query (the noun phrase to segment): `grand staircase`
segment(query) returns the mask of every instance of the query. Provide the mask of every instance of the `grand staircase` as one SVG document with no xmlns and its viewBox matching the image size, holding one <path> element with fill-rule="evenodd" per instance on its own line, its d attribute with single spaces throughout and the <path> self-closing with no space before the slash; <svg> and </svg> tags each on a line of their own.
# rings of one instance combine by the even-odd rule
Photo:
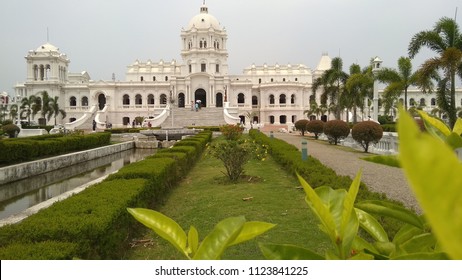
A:
<svg viewBox="0 0 462 280">
<path fill-rule="evenodd" d="M 189 108 L 174 108 L 166 120 L 161 124 L 162 128 L 172 128 L 196 126 L 217 126 L 226 124 L 223 114 L 223 108 L 209 107 L 203 107 L 197 111 L 193 111 Z"/>
</svg>

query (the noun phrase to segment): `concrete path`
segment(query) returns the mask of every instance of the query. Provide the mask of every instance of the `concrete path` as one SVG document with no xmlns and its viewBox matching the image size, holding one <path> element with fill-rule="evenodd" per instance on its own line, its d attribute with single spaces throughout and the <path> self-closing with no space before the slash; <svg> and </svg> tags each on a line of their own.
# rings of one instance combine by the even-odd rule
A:
<svg viewBox="0 0 462 280">
<path fill-rule="evenodd" d="M 403 173 L 402 169 L 374 163 L 360 159 L 360 158 L 369 155 L 358 151 L 350 151 L 346 147 L 330 145 L 326 143 L 319 142 L 307 137 L 303 137 L 297 133 L 287 133 L 273 132 L 274 137 L 285 141 L 301 149 L 301 141 L 307 138 L 308 144 L 307 143 L 308 154 L 319 160 L 325 165 L 335 170 L 338 175 L 347 175 L 353 179 L 361 168 L 362 170 L 362 180 L 369 188 L 372 191 L 386 194 L 388 198 L 395 200 L 400 201 L 405 205 L 421 214 L 421 210 Z"/>
</svg>

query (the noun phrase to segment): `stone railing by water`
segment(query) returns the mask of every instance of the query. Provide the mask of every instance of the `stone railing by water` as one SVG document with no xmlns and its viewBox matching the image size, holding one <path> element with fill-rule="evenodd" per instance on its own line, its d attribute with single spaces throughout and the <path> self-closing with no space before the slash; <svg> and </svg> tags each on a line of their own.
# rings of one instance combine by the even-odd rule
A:
<svg viewBox="0 0 462 280">
<path fill-rule="evenodd" d="M 370 145 L 369 149 L 369 153 L 379 154 L 384 155 L 391 155 L 398 154 L 399 147 L 398 134 L 394 132 L 384 132 L 383 136 L 379 142 L 375 144 Z M 350 134 L 348 137 L 340 141 L 339 145 L 350 147 L 357 150 L 364 151 L 363 147 L 353 139 L 350 132 Z M 328 140 L 326 136 L 323 133 L 318 139 L 324 140 Z"/>
</svg>

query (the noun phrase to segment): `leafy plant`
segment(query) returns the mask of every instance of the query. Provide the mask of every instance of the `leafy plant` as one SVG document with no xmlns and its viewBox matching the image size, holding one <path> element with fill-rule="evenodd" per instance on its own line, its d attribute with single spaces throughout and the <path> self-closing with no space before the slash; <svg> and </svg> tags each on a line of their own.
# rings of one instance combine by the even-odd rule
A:
<svg viewBox="0 0 462 280">
<path fill-rule="evenodd" d="M 304 119 L 300 120 L 299 120 L 294 123 L 295 128 L 301 132 L 302 136 L 304 136 L 304 135 L 307 130 L 307 125 L 309 122 L 308 120 Z"/>
<path fill-rule="evenodd" d="M 260 244 L 261 252 L 269 259 L 300 259 L 304 258 L 311 259 L 443 259 L 447 258 L 446 254 L 440 250 L 433 235 L 426 226 L 424 220 L 405 208 L 392 203 L 381 201 L 364 201 L 354 206 L 360 183 L 361 172 L 359 172 L 348 190 L 340 189 L 335 190 L 325 186 L 314 189 L 298 174 L 299 180 L 306 194 L 306 202 L 319 219 L 321 229 L 330 237 L 334 250 L 325 252 L 325 256 L 321 256 L 307 249 L 291 245 L 265 244 Z M 392 217 L 406 223 L 391 240 L 385 230 L 373 215 Z M 359 227 L 368 233 L 370 242 L 359 235 Z"/>
<path fill-rule="evenodd" d="M 224 126 L 220 126 L 220 130 L 223 136 L 228 140 L 238 140 L 242 135 L 243 127 L 242 127 L 238 125 L 222 125 Z"/>
<path fill-rule="evenodd" d="M 452 131 L 443 123 L 435 118 L 429 116 L 423 112 L 419 112 L 429 133 L 421 133 L 409 115 L 400 111 L 400 121 L 398 125 L 400 140 L 400 160 L 405 173 L 416 196 L 429 222 L 438 241 L 452 259 L 462 259 L 462 188 L 462 164 L 455 154 L 454 149 L 462 147 L 462 119 L 457 119 Z"/>
<path fill-rule="evenodd" d="M 324 125 L 324 133 L 328 138 L 330 143 L 337 145 L 338 141 L 345 138 L 349 135 L 350 131 L 349 125 L 344 121 L 340 120 L 333 120 L 326 122 Z"/>
<path fill-rule="evenodd" d="M 376 144 L 382 138 L 383 134 L 383 130 L 380 124 L 372 121 L 364 121 L 354 125 L 351 132 L 353 139 L 357 142 L 363 147 L 365 152 L 367 153 L 370 146 L 370 144 Z"/>
<path fill-rule="evenodd" d="M 306 125 L 306 130 L 309 132 L 314 134 L 315 135 L 315 139 L 318 139 L 319 134 L 323 133 L 324 127 L 324 122 L 320 120 L 310 120 Z"/>
<path fill-rule="evenodd" d="M 128 212 L 137 220 L 160 236 L 171 244 L 188 259 L 201 260 L 215 260 L 220 259 L 225 250 L 229 247 L 252 239 L 264 233 L 276 225 L 268 223 L 255 221 L 247 222 L 244 216 L 227 218 L 219 222 L 209 234 L 199 243 L 199 233 L 195 227 L 191 225 L 188 233 L 184 230 L 173 220 L 159 212 L 153 210 L 140 208 L 127 208 Z"/>
</svg>

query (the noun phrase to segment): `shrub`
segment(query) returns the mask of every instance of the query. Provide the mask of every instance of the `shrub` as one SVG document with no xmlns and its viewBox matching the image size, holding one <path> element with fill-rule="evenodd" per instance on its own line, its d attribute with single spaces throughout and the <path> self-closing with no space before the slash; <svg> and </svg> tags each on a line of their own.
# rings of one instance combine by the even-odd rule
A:
<svg viewBox="0 0 462 280">
<path fill-rule="evenodd" d="M 329 143 L 333 143 L 337 146 L 338 141 L 345 138 L 349 135 L 350 131 L 350 129 L 348 125 L 345 121 L 339 120 L 333 120 L 326 122 L 324 125 L 324 135 L 325 133 L 329 140 Z"/>
<path fill-rule="evenodd" d="M 17 126 L 13 124 L 7 124 L 2 126 L 2 130 L 9 135 L 10 138 L 15 138 L 20 131 L 20 128 Z"/>
<path fill-rule="evenodd" d="M 324 127 L 324 122 L 320 120 L 311 120 L 313 121 L 309 121 L 306 125 L 306 131 L 307 131 L 314 134 L 315 135 L 315 139 L 318 139 L 319 134 L 323 133 Z"/>
<path fill-rule="evenodd" d="M 366 153 L 368 152 L 368 149 L 371 143 L 376 143 L 382 138 L 383 134 L 383 130 L 380 124 L 372 121 L 364 121 L 359 123 L 358 123 L 353 127 L 352 131 L 352 135 L 353 139 L 361 145 Z"/>
<path fill-rule="evenodd" d="M 309 122 L 308 120 L 304 119 L 300 120 L 299 120 L 294 123 L 295 128 L 301 132 L 301 133 L 303 137 L 306 130 L 307 132 L 307 125 Z"/>
<path fill-rule="evenodd" d="M 220 127 L 220 131 L 221 131 L 226 140 L 235 140 L 239 139 L 242 135 L 243 128 L 241 126 L 237 125 L 225 125 Z"/>
</svg>

